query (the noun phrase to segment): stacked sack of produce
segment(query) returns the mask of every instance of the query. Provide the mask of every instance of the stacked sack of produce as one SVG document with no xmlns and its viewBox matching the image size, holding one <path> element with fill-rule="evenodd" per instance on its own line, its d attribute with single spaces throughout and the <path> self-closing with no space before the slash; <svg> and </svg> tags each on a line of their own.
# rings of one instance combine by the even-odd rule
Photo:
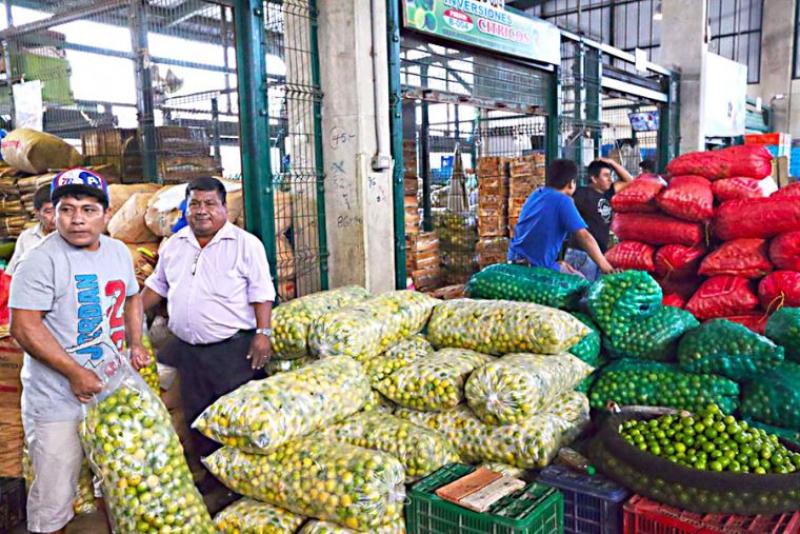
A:
<svg viewBox="0 0 800 534">
<path fill-rule="evenodd" d="M 641 177 L 611 200 L 615 215 L 612 229 L 621 242 L 606 253 L 609 260 L 615 267 L 640 270 L 653 274 L 663 288 L 665 304 L 688 310 L 701 322 L 724 317 L 763 334 L 768 315 L 783 306 L 800 306 L 800 186 L 793 185 L 766 196 L 770 189 L 771 156 L 762 146 L 744 145 L 717 151 L 686 154 L 675 159 L 668 165 L 669 184 L 652 177 Z"/>
</svg>

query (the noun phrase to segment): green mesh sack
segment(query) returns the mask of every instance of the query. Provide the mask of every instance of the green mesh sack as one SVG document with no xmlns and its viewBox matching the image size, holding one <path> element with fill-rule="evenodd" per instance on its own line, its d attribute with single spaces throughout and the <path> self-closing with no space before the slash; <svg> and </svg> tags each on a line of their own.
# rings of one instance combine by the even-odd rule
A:
<svg viewBox="0 0 800 534">
<path fill-rule="evenodd" d="M 777 344 L 783 346 L 785 350 L 785 357 L 790 360 L 800 362 L 800 308 L 783 308 L 772 314 L 767 323 L 765 335 Z"/>
<path fill-rule="evenodd" d="M 698 411 L 713 403 L 718 405 L 725 413 L 733 413 L 738 405 L 739 385 L 726 378 L 714 375 L 691 374 L 681 369 L 678 365 L 656 362 L 646 362 L 638 360 L 619 360 L 606 366 L 591 390 L 590 395 L 591 407 L 603 410 L 610 400 L 620 405 L 659 406 Z"/>
<path fill-rule="evenodd" d="M 641 271 L 626 271 L 622 273 L 603 276 L 590 287 L 588 294 L 588 306 L 593 318 L 601 328 L 606 335 L 620 337 L 631 325 L 654 314 L 661 307 L 662 297 L 662 291 L 660 285 L 648 274 Z"/>
<path fill-rule="evenodd" d="M 678 360 L 681 367 L 688 372 L 717 374 L 739 382 L 772 369 L 784 360 L 784 348 L 776 345 L 767 338 L 753 332 L 744 326 L 724 319 L 717 319 L 705 323 L 699 327 L 687 333 L 680 342 L 678 350 Z"/>
<path fill-rule="evenodd" d="M 472 298 L 521 301 L 530 302 L 561 309 L 574 308 L 589 286 L 589 282 L 582 277 L 561 273 L 551 269 L 511 264 L 496 264 L 488 267 L 472 276 L 465 288 L 466 295 Z"/>
<path fill-rule="evenodd" d="M 276 307 L 272 313 L 273 341 L 274 358 L 284 360 L 300 358 L 308 354 L 308 337 L 312 324 L 324 314 L 366 300 L 370 295 L 364 288 L 356 286 L 348 286 L 328 291 L 316 293 L 291 300 Z"/>
<path fill-rule="evenodd" d="M 800 365 L 792 362 L 782 362 L 771 371 L 755 377 L 742 386 L 742 395 L 741 412 L 743 416 L 772 425 L 800 431 Z"/>
<path fill-rule="evenodd" d="M 591 331 L 587 335 L 583 337 L 579 343 L 572 347 L 568 352 L 572 354 L 593 367 L 599 366 L 601 362 L 601 334 L 599 329 L 589 316 L 583 313 L 577 312 L 571 314 L 585 324 Z"/>
<path fill-rule="evenodd" d="M 510 354 L 486 364 L 474 371 L 467 381 L 464 389 L 467 402 L 475 414 L 483 421 L 489 424 L 503 424 L 518 423 L 543 410 L 562 394 L 574 388 L 580 381 L 591 373 L 593 368 L 569 353 L 558 355 Z"/>
<path fill-rule="evenodd" d="M 696 328 L 701 325 L 690 312 L 670 306 L 662 306 L 651 316 L 630 325 L 621 336 L 617 335 L 608 336 L 604 340 L 604 346 L 612 358 L 633 358 L 657 361 L 674 361 L 680 339 L 689 330 Z"/>
<path fill-rule="evenodd" d="M 495 355 L 514 353 L 559 354 L 567 351 L 589 333 L 589 328 L 567 312 L 531 303 L 497 300 L 454 299 L 437 304 L 428 323 L 428 338 L 436 348 L 457 347 Z"/>
<path fill-rule="evenodd" d="M 363 364 L 364 370 L 369 378 L 373 388 L 384 379 L 396 371 L 404 367 L 421 358 L 428 356 L 434 352 L 434 348 L 421 334 L 417 334 L 406 339 L 391 347 L 379 356 L 369 360 Z"/>
<path fill-rule="evenodd" d="M 237 534 L 241 533 L 254 534 L 283 534 L 289 532 L 294 532 L 306 521 L 305 517 L 262 502 L 247 498 L 243 498 L 228 506 L 217 514 L 214 519 L 215 525 L 221 534 Z"/>
</svg>

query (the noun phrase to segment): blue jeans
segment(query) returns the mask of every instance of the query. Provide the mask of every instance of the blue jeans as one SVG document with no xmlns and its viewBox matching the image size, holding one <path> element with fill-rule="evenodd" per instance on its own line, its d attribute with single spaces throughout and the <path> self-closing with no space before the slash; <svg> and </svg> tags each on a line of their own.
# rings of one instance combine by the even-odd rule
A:
<svg viewBox="0 0 800 534">
<path fill-rule="evenodd" d="M 588 281 L 593 282 L 597 280 L 600 274 L 599 268 L 597 265 L 589 256 L 585 251 L 569 248 L 565 252 L 565 262 L 581 273 Z"/>
</svg>

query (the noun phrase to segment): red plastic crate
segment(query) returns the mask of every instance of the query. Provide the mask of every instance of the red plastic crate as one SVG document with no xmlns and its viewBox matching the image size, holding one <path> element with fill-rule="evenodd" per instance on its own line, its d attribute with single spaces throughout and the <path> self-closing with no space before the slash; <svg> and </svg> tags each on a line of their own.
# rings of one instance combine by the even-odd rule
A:
<svg viewBox="0 0 800 534">
<path fill-rule="evenodd" d="M 625 534 L 743 534 L 747 533 L 768 534 L 800 534 L 800 512 L 770 516 L 744 516 L 720 514 L 698 514 L 685 511 L 650 500 L 635 494 L 624 506 L 623 528 Z"/>
</svg>

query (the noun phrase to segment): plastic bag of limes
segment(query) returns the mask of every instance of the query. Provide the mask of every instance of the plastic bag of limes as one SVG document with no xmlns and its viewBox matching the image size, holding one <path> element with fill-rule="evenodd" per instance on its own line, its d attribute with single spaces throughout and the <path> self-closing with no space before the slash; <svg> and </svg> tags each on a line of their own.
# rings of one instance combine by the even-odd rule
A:
<svg viewBox="0 0 800 534">
<path fill-rule="evenodd" d="M 572 389 L 592 372 L 592 367 L 570 354 L 558 355 L 511 354 L 484 365 L 471 374 L 465 385 L 465 395 L 470 407 L 479 418 L 489 424 L 502 424 L 519 423 L 540 412 L 553 402 L 559 396 Z"/>
<path fill-rule="evenodd" d="M 360 304 L 325 314 L 314 323 L 309 339 L 309 345 L 313 354 L 319 357 L 336 356 L 350 356 L 361 362 L 365 362 L 379 355 L 393 345 L 410 336 L 419 333 L 428 321 L 432 310 L 439 300 L 424 294 L 412 291 L 391 291 L 370 299 Z"/>
<path fill-rule="evenodd" d="M 215 529 L 204 503 L 196 488 L 183 454 L 183 450 L 166 408 L 122 356 L 106 364 L 104 376 L 110 376 L 105 383 L 103 394 L 85 408 L 84 418 L 80 425 L 79 432 L 83 447 L 94 471 L 102 479 L 102 489 L 114 527 L 114 531 L 123 534 L 164 530 L 195 534 L 214 533 Z"/>
<path fill-rule="evenodd" d="M 360 534 L 357 531 L 328 522 L 316 520 L 310 520 L 299 530 L 297 534 Z M 401 518 L 400 520 L 392 524 L 380 526 L 372 531 L 372 534 L 406 534 L 405 521 Z"/>
<path fill-rule="evenodd" d="M 407 482 L 426 476 L 446 464 L 460 461 L 457 453 L 443 436 L 426 428 L 418 426 L 405 419 L 378 413 L 367 413 L 354 416 L 331 429 L 330 433 L 333 439 L 369 449 L 380 450 L 398 459 L 404 465 Z"/>
<path fill-rule="evenodd" d="M 506 464 L 498 462 L 484 462 L 480 466 L 492 471 L 515 478 L 519 478 L 523 476 L 526 470 Z"/>
<path fill-rule="evenodd" d="M 550 269 L 511 264 L 496 264 L 488 267 L 472 276 L 465 288 L 465 293 L 472 298 L 497 299 L 530 302 L 561 309 L 568 309 L 576 306 L 582 295 L 589 288 L 590 283 L 582 277 L 561 273 Z"/>
<path fill-rule="evenodd" d="M 271 359 L 264 365 L 264 370 L 267 376 L 270 376 L 284 372 L 293 371 L 305 366 L 317 360 L 311 357 L 301 357 L 296 359 L 290 360 Z"/>
<path fill-rule="evenodd" d="M 421 335 L 417 334 L 399 342 L 395 345 L 386 350 L 383 354 L 364 363 L 364 369 L 368 376 L 373 387 L 377 387 L 378 383 L 396 371 L 404 367 L 417 360 L 428 356 L 434 352 L 432 345 Z"/>
<path fill-rule="evenodd" d="M 378 384 L 377 389 L 384 395 L 399 405 L 419 410 L 440 410 L 454 408 L 464 399 L 463 386 L 468 376 L 477 368 L 493 360 L 491 356 L 469 350 L 452 348 L 441 350 L 427 357 L 415 361 L 390 375 Z"/>
<path fill-rule="evenodd" d="M 281 534 L 295 532 L 307 518 L 289 511 L 261 502 L 247 498 L 243 498 L 228 506 L 217 514 L 213 520 L 220 534 Z"/>
<path fill-rule="evenodd" d="M 142 341 L 144 346 L 148 353 L 150 358 L 148 364 L 144 368 L 139 369 L 139 373 L 144 380 L 156 395 L 160 395 L 160 381 L 158 373 L 157 362 L 156 355 L 151 342 L 147 335 L 142 335 Z"/>
<path fill-rule="evenodd" d="M 226 446 L 204 459 L 204 463 L 214 475 L 233 491 L 296 513 L 329 521 L 354 529 L 369 532 L 385 524 L 395 523 L 400 520 L 405 493 L 403 466 L 398 460 L 385 453 L 354 446 L 315 435 L 290 442 L 265 455 L 252 454 Z"/>
<path fill-rule="evenodd" d="M 262 380 L 252 381 L 219 399 L 202 413 L 191 426 L 208 437 L 223 444 L 255 452 L 267 452 L 295 438 L 306 435 L 321 427 L 355 413 L 366 403 L 371 391 L 369 382 L 360 364 L 349 357 L 321 359 L 294 371 L 280 373 Z"/>
<path fill-rule="evenodd" d="M 454 409 L 441 412 L 424 412 L 399 408 L 394 415 L 408 419 L 418 425 L 425 426 L 442 434 L 456 446 L 463 461 L 470 463 L 499 462 L 520 468 L 527 469 L 546 466 L 552 461 L 560 447 L 569 443 L 581 432 L 589 420 L 589 404 L 585 395 L 575 392 L 568 392 L 557 399 L 546 411 L 530 417 L 521 423 L 499 426 L 489 425 L 479 420 L 467 406 L 461 405 Z"/>
<path fill-rule="evenodd" d="M 392 414 L 396 406 L 393 402 L 382 395 L 377 390 L 372 390 L 369 395 L 367 401 L 362 408 L 361 412 L 367 413 L 368 412 L 376 412 L 386 414 Z"/>
<path fill-rule="evenodd" d="M 464 299 L 456 299 L 440 303 L 435 309 L 428 324 L 428 338 L 435 347 L 456 347 L 496 355 L 514 353 L 559 354 L 567 351 L 590 332 L 589 328 L 567 312 L 530 303 L 507 301 L 488 301 Z"/>
<path fill-rule="evenodd" d="M 308 337 L 311 325 L 323 315 L 331 311 L 343 308 L 365 300 L 369 298 L 369 294 L 364 288 L 356 286 L 348 286 L 312 294 L 288 301 L 275 308 L 272 315 L 273 341 L 274 358 L 284 360 L 300 358 L 308 354 Z"/>
<path fill-rule="evenodd" d="M 688 373 L 674 364 L 636 360 L 618 360 L 606 366 L 591 389 L 590 397 L 592 408 L 605 409 L 608 402 L 612 401 L 620 405 L 657 406 L 697 411 L 712 403 L 716 404 L 727 413 L 733 413 L 738 406 L 739 388 L 737 383 L 718 375 Z"/>
<path fill-rule="evenodd" d="M 783 362 L 771 371 L 751 378 L 742 387 L 742 394 L 741 413 L 744 417 L 749 418 L 779 427 L 800 431 L 800 364 L 792 362 Z"/>
<path fill-rule="evenodd" d="M 80 515 L 92 513 L 97 510 L 95 501 L 93 475 L 88 461 L 85 458 L 82 463 L 77 486 L 75 490 L 75 497 L 73 501 L 73 511 L 76 515 Z M 22 462 L 22 469 L 27 491 L 29 491 L 33 482 L 34 476 L 31 459 L 28 451 L 27 444 L 23 441 Z"/>
<path fill-rule="evenodd" d="M 775 344 L 767 338 L 753 332 L 744 326 L 724 319 L 717 319 L 708 322 L 689 332 L 681 339 L 678 349 L 678 360 L 681 367 L 688 372 L 699 373 L 711 373 L 727 377 L 736 381 L 742 381 L 775 368 L 784 358 L 784 348 Z"/>
<path fill-rule="evenodd" d="M 782 308 L 771 315 L 766 325 L 766 336 L 779 345 L 783 346 L 785 350 L 785 358 L 800 363 L 800 308 Z"/>
</svg>

